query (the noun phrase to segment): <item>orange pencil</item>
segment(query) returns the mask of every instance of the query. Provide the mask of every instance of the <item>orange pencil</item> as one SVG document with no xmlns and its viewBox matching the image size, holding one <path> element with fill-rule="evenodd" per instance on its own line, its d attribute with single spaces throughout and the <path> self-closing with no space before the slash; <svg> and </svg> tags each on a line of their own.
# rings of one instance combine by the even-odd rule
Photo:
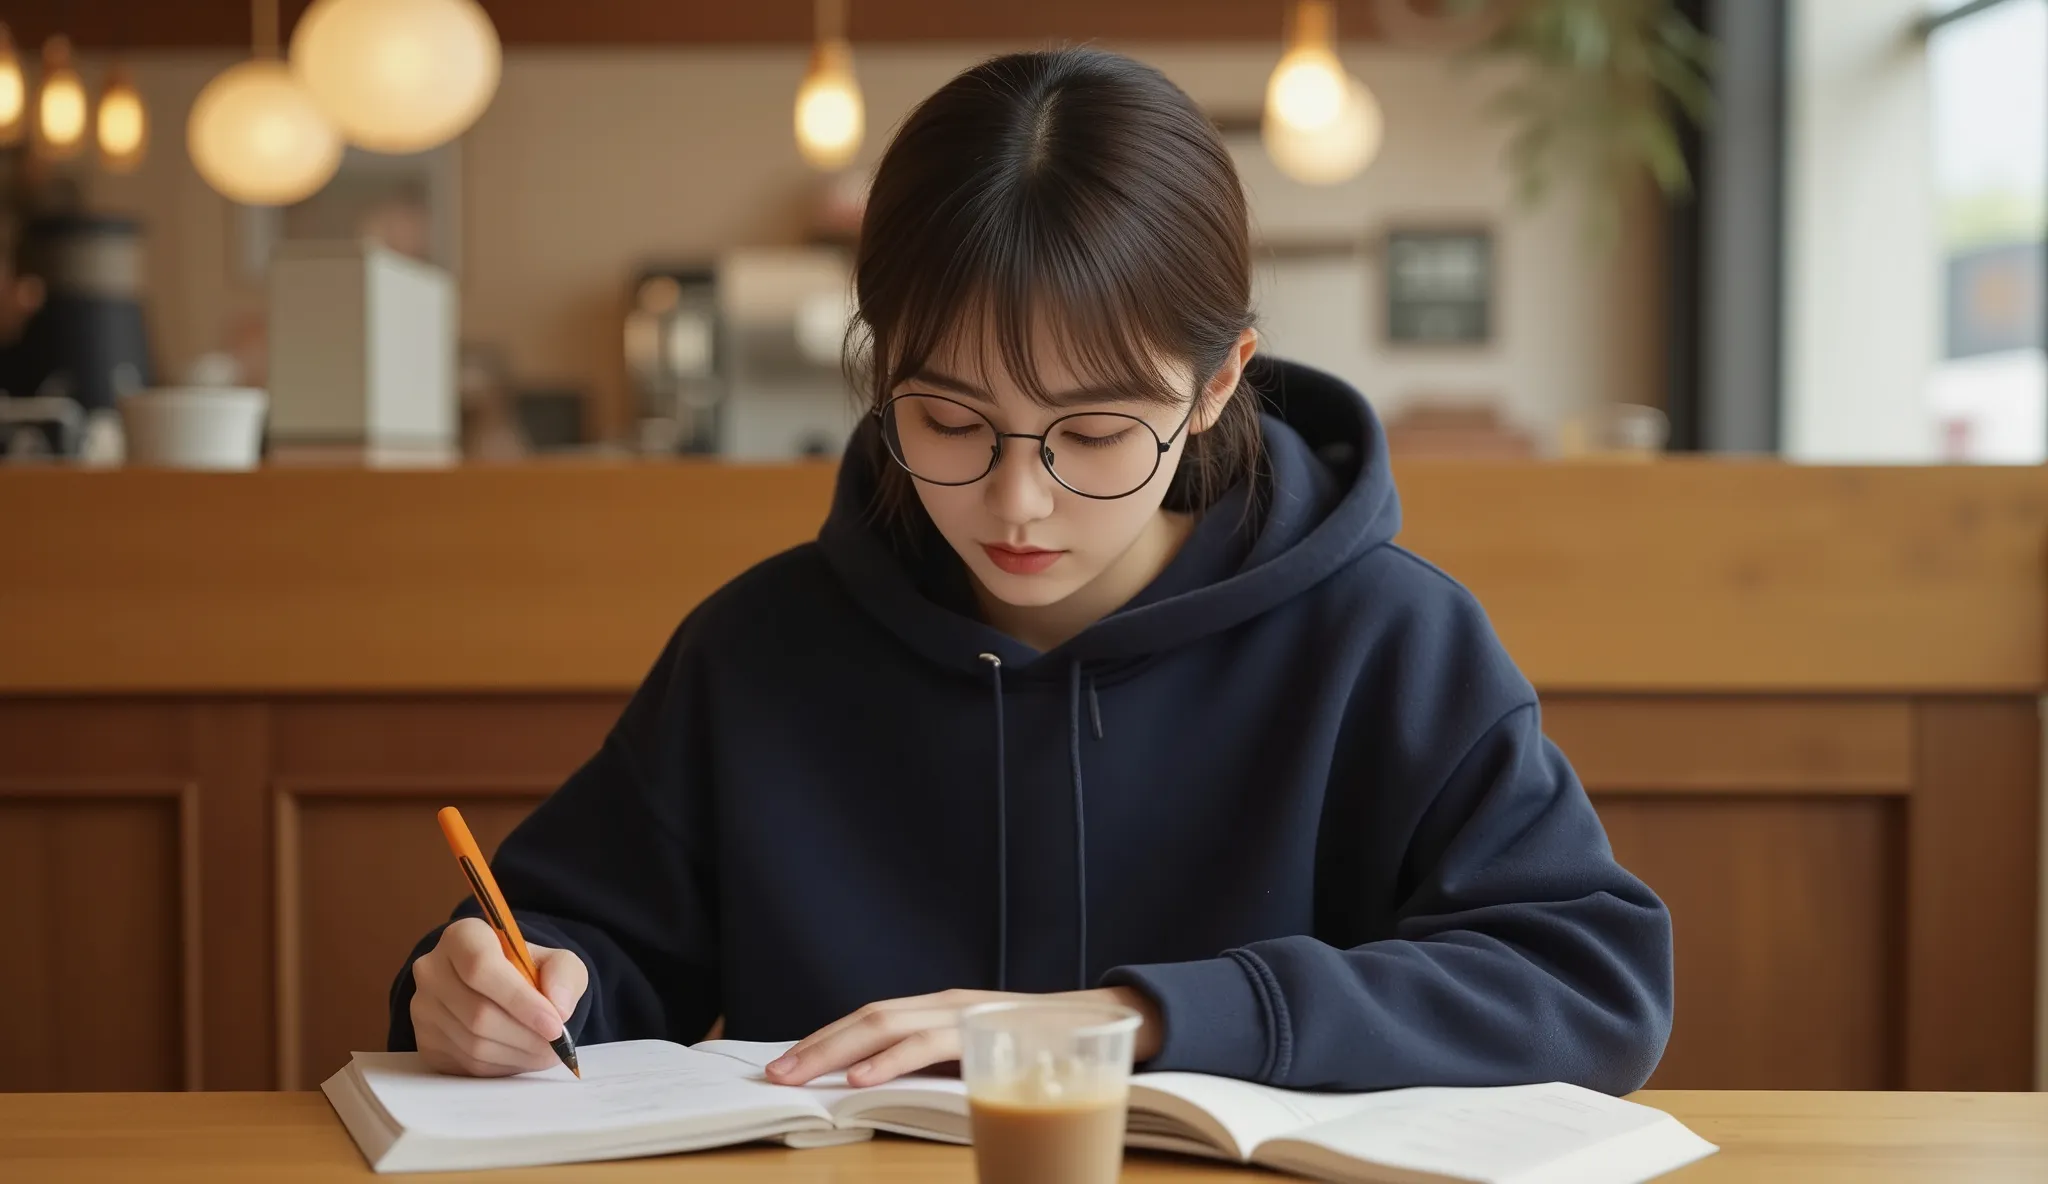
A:
<svg viewBox="0 0 2048 1184">
<path fill-rule="evenodd" d="M 441 829 L 467 880 L 483 914 L 483 918 L 496 932 L 505 955 L 539 991 L 540 987 L 538 971 L 510 909 L 505 901 L 485 860 L 458 809 L 451 807 L 442 808 L 437 815 Z M 562 1034 L 550 1043 L 570 1072 L 580 1078 L 576 1049 L 565 1025 Z"/>
</svg>

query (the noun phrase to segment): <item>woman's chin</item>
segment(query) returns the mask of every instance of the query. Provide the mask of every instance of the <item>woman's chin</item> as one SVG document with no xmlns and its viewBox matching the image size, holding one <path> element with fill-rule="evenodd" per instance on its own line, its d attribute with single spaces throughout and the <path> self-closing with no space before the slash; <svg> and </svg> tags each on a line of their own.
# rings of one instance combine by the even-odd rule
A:
<svg viewBox="0 0 2048 1184">
<path fill-rule="evenodd" d="M 1004 572 L 992 564 L 974 563 L 975 575 L 989 595 L 1005 604 L 1018 608 L 1042 608 L 1062 602 L 1087 581 L 1074 579 L 1070 573 L 1063 570 L 1071 560 L 1069 556 L 1052 569 L 1042 573 L 1023 575 Z"/>
</svg>

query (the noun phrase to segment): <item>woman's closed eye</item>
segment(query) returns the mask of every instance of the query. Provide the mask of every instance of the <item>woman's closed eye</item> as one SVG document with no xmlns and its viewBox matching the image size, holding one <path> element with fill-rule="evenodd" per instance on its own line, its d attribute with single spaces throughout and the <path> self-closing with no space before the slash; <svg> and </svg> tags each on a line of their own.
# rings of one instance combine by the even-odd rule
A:
<svg viewBox="0 0 2048 1184">
<path fill-rule="evenodd" d="M 986 432 L 986 425 L 978 421 L 972 420 L 957 424 L 943 422 L 927 412 L 921 416 L 926 429 L 938 435 L 948 437 L 965 437 Z"/>
<path fill-rule="evenodd" d="M 1087 448 L 1112 448 L 1121 444 L 1133 434 L 1137 429 L 1133 426 L 1105 433 L 1085 432 L 1077 430 L 1064 430 L 1061 434 L 1062 443 L 1070 443 Z"/>
</svg>

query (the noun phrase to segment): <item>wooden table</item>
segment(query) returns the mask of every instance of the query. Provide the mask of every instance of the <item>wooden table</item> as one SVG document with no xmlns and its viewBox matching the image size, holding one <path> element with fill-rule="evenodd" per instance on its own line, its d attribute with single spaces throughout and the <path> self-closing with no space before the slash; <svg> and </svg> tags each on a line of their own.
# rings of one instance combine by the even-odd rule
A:
<svg viewBox="0 0 2048 1184">
<path fill-rule="evenodd" d="M 1666 1178 L 1674 1184 L 1836 1184 L 1991 1184 L 2048 1180 L 2048 1094 L 1993 1094 L 1646 1091 L 1638 1099 L 1669 1111 L 1723 1149 L 1720 1154 Z M 0 1094 L 0 1179 L 10 1184 L 133 1182 L 140 1184 L 260 1184 L 374 1179 L 323 1098 L 313 1093 L 160 1093 L 152 1094 Z M 805 1184 L 971 1184 L 972 1161 L 963 1149 L 891 1139 L 847 1147 L 799 1152 L 765 1148 L 608 1164 L 420 1177 L 438 1182 L 596 1181 L 602 1184 L 660 1180 L 728 1184 L 791 1180 Z M 1133 1157 L 1123 1178 L 1157 1184 L 1278 1177 L 1150 1155 Z"/>
</svg>

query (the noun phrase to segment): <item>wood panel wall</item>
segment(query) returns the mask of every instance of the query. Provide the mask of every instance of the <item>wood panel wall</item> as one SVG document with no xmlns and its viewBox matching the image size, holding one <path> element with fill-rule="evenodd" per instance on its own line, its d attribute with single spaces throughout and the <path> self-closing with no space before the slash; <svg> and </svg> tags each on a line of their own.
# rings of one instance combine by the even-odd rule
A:
<svg viewBox="0 0 2048 1184">
<path fill-rule="evenodd" d="M 0 997 L 24 1054 L 0 1059 L 0 1089 L 250 1089 L 313 1086 L 355 1049 L 382 1047 L 389 980 L 408 949 L 463 893 L 431 817 L 439 805 L 459 803 L 488 847 L 592 750 L 623 701 L 617 694 L 536 696 L 0 699 L 0 898 L 14 927 Z M 1656 1085 L 1673 1088 L 2026 1089 L 2032 1052 L 2039 719 L 2032 696 L 1605 696 L 1563 693 L 1546 696 L 1546 726 L 1582 772 L 1620 856 L 1670 902 L 1678 932 L 1678 1022 Z"/>
</svg>

